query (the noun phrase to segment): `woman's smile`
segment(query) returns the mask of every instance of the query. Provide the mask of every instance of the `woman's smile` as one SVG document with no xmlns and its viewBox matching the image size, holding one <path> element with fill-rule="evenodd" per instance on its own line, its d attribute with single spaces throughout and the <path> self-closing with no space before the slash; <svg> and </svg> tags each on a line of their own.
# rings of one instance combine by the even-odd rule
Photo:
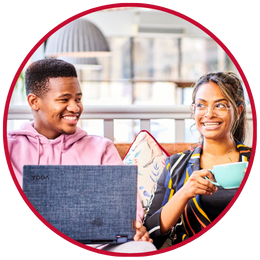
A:
<svg viewBox="0 0 260 260">
<path fill-rule="evenodd" d="M 220 122 L 209 121 L 205 121 L 205 122 L 200 123 L 204 126 L 205 130 L 218 130 L 220 127 L 222 123 Z"/>
</svg>

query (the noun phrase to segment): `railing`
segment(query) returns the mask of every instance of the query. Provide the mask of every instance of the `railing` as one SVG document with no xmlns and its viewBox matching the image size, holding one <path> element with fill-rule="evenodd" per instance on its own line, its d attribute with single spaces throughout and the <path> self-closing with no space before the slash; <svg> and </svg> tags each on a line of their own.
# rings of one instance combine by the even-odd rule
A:
<svg viewBox="0 0 260 260">
<path fill-rule="evenodd" d="M 141 130 L 145 130 L 150 131 L 150 119 L 175 119 L 175 138 L 176 142 L 185 142 L 185 119 L 191 119 L 192 117 L 190 107 L 186 105 L 159 106 L 135 105 L 128 105 L 124 106 L 118 105 L 116 106 L 108 105 L 96 106 L 93 105 L 89 106 L 85 106 L 82 114 L 81 119 L 104 119 L 104 136 L 114 141 L 114 126 L 113 119 L 140 119 L 140 126 Z M 33 120 L 33 116 L 30 107 L 26 105 L 17 105 L 9 107 L 8 120 L 22 119 L 25 120 Z M 252 116 L 251 108 L 249 105 L 247 108 L 247 117 L 249 125 L 249 129 L 252 132 Z M 252 143 L 252 133 L 247 136 L 247 142 Z"/>
</svg>

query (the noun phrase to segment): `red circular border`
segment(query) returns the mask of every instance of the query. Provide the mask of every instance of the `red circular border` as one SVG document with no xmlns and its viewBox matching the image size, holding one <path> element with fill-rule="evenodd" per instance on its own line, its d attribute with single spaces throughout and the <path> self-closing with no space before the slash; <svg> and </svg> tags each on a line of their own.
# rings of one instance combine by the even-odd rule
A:
<svg viewBox="0 0 260 260">
<path fill-rule="evenodd" d="M 247 80 L 239 64 L 232 54 L 224 44 L 211 32 L 206 28 L 194 20 L 178 12 L 160 6 L 140 3 L 118 3 L 116 4 L 112 4 L 96 7 L 80 13 L 64 21 L 47 33 L 32 49 L 25 58 L 16 73 L 11 85 L 6 101 L 3 120 L 3 140 L 6 160 L 14 182 L 23 199 L 34 213 L 43 223 L 60 236 L 72 243 L 78 246 L 100 254 L 115 256 L 148 256 L 163 253 L 181 247 L 197 238 L 206 232 L 212 227 L 224 216 L 234 203 L 240 194 L 248 178 L 252 165 L 255 154 L 257 138 L 257 133 L 256 110 L 252 94 Z M 74 20 L 91 13 L 111 8 L 117 8 L 120 7 L 133 7 L 148 8 L 169 13 L 170 14 L 177 16 L 191 23 L 201 29 L 219 44 L 235 65 L 244 83 L 250 100 L 253 120 L 253 140 L 251 157 L 246 174 L 235 196 L 234 197 L 222 213 L 209 225 L 201 231 L 187 240 L 173 246 L 152 252 L 131 254 L 110 252 L 97 249 L 84 245 L 66 236 L 52 226 L 35 210 L 23 192 L 15 176 L 11 163 L 10 156 L 8 151 L 7 136 L 7 123 L 8 111 L 13 90 L 20 74 L 28 61 L 33 54 L 47 38 L 62 27 Z"/>
</svg>

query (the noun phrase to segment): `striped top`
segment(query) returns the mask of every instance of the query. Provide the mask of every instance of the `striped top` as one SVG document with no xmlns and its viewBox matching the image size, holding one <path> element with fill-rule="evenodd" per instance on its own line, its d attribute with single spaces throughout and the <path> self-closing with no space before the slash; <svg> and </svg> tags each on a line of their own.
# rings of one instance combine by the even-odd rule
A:
<svg viewBox="0 0 260 260">
<path fill-rule="evenodd" d="M 166 166 L 157 183 L 156 189 L 150 200 L 149 207 L 144 219 L 144 223 L 156 247 L 159 248 L 163 245 L 164 241 L 169 237 L 170 232 L 163 234 L 160 233 L 160 213 L 162 208 L 181 187 L 186 183 L 193 171 L 200 170 L 200 158 L 203 147 L 201 143 L 200 145 L 191 150 L 179 153 L 167 158 L 165 164 Z M 210 209 L 207 207 L 206 211 L 203 206 L 208 205 L 205 200 L 201 204 L 201 196 L 199 194 L 188 202 L 178 222 L 175 227 L 176 234 L 174 243 L 177 243 L 187 239 L 200 231 L 214 220 L 209 218 L 209 215 L 216 217 L 216 214 L 220 214 L 221 212 L 210 214 Z M 239 161 L 249 161 L 251 153 L 251 149 L 239 142 L 236 142 L 237 148 L 239 152 Z M 224 199 L 224 203 L 220 209 L 224 209 L 234 196 L 235 192 Z"/>
</svg>

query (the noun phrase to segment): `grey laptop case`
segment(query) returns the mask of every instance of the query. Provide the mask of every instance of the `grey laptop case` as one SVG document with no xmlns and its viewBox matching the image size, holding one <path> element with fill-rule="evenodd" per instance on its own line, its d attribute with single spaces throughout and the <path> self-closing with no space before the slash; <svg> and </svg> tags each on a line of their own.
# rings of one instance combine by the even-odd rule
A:
<svg viewBox="0 0 260 260">
<path fill-rule="evenodd" d="M 137 189 L 137 166 L 90 166 L 26 165 L 23 169 L 23 190 L 28 199 L 33 206 L 41 215 L 45 219 L 54 227 L 67 236 L 82 243 L 116 243 L 125 242 L 132 239 L 135 234 L 136 205 Z"/>
</svg>

